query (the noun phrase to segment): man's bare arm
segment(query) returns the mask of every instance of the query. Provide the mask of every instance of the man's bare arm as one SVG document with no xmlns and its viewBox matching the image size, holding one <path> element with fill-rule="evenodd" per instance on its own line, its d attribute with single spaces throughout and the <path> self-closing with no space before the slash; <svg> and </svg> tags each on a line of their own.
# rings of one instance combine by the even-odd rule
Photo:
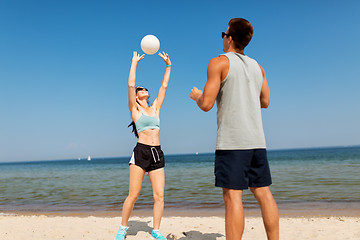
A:
<svg viewBox="0 0 360 240">
<path fill-rule="evenodd" d="M 219 56 L 210 60 L 207 71 L 207 81 L 204 88 L 204 92 L 194 87 L 191 92 L 191 99 L 197 102 L 198 107 L 206 112 L 212 109 L 214 105 L 220 88 L 221 82 L 224 78 L 224 69 L 228 69 L 228 65 L 229 65 L 227 57 L 223 56 Z"/>
<path fill-rule="evenodd" d="M 259 65 L 261 69 L 263 77 L 263 82 L 260 97 L 261 108 L 268 108 L 268 107 L 270 103 L 270 97 L 269 88 L 266 77 L 264 69 Z"/>
</svg>

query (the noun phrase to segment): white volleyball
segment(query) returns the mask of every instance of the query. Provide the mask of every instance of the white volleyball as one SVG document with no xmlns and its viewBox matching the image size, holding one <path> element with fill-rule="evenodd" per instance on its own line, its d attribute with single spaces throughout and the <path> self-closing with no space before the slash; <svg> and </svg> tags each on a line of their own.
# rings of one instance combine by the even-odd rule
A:
<svg viewBox="0 0 360 240">
<path fill-rule="evenodd" d="M 156 36 L 152 35 L 146 35 L 146 36 L 142 38 L 141 43 L 141 48 L 143 52 L 149 55 L 155 54 L 159 49 L 160 48 L 160 44 L 159 40 Z"/>
</svg>

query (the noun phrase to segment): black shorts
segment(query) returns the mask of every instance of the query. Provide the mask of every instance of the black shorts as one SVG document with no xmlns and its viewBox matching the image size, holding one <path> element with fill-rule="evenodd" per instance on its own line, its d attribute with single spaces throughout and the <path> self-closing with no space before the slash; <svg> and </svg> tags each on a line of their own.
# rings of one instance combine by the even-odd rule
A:
<svg viewBox="0 0 360 240">
<path fill-rule="evenodd" d="M 133 151 L 132 157 L 131 158 L 129 164 L 134 164 L 140 167 L 146 171 L 147 172 L 162 168 L 165 166 L 165 160 L 163 151 L 161 150 L 161 146 L 151 146 L 139 143 L 138 142 Z"/>
<path fill-rule="evenodd" d="M 270 186 L 272 183 L 269 165 L 267 158 L 266 149 L 252 149 L 248 150 L 216 150 L 215 155 L 215 186 L 224 188 L 240 190 L 248 189 L 248 187 L 261 187 Z"/>
</svg>

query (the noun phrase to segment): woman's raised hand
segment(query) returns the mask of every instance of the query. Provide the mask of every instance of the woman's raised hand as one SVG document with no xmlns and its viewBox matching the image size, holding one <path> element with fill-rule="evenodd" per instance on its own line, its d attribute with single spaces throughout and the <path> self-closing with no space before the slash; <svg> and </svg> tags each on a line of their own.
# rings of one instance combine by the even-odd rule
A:
<svg viewBox="0 0 360 240">
<path fill-rule="evenodd" d="M 138 63 L 140 60 L 144 58 L 145 54 L 144 54 L 140 56 L 140 54 L 139 54 L 135 51 L 134 50 L 133 55 L 132 62 L 134 63 Z"/>
<path fill-rule="evenodd" d="M 168 54 L 164 52 L 162 53 L 158 52 L 160 53 L 158 55 L 164 60 L 167 65 L 171 65 L 171 62 L 169 57 Z"/>
</svg>

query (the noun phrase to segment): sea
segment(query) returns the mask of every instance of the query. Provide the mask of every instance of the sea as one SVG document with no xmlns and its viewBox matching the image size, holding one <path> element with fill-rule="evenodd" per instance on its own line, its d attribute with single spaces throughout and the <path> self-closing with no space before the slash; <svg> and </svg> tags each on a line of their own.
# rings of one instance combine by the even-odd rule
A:
<svg viewBox="0 0 360 240">
<path fill-rule="evenodd" d="M 19 214 L 77 215 L 82 216 L 94 215 L 109 216 L 121 216 L 122 205 L 128 193 L 129 168 L 128 167 L 129 157 L 104 158 L 67 160 L 0 163 L 0 215 Z M 350 147 L 316 148 L 306 149 L 276 150 L 268 150 L 268 157 L 272 175 L 273 183 L 270 188 L 282 214 L 295 215 L 305 215 L 310 213 L 321 215 L 352 215 L 360 216 L 360 146 Z M 200 154 L 166 155 L 165 180 L 165 214 L 184 214 L 221 215 L 225 211 L 222 196 L 222 189 L 214 186 L 214 153 Z M 151 215 L 153 201 L 152 188 L 147 173 L 143 181 L 142 189 L 134 209 L 134 214 Z M 243 198 L 244 207 L 247 214 L 259 214 L 257 202 L 249 190 L 245 190 Z"/>
</svg>

